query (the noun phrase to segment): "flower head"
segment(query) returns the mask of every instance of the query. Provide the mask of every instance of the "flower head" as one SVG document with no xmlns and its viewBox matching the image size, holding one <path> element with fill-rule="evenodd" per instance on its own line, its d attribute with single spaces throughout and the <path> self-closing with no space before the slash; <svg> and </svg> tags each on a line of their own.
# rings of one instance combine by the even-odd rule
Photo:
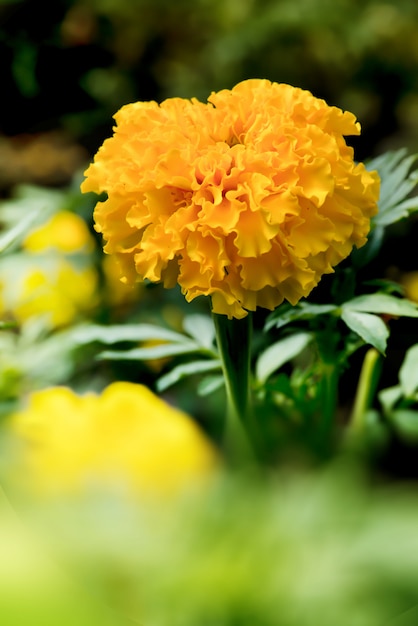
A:
<svg viewBox="0 0 418 626">
<path fill-rule="evenodd" d="M 144 386 L 125 382 L 117 382 L 108 386 L 101 395 L 89 394 L 80 396 L 64 386 L 33 392 L 27 408 L 11 417 L 11 431 L 24 443 L 22 468 L 25 483 L 38 492 L 51 493 L 79 492 L 90 486 L 122 485 L 128 493 L 170 493 L 210 474 L 219 462 L 215 449 L 193 421 L 184 413 L 168 405 Z"/>
<path fill-rule="evenodd" d="M 376 213 L 379 190 L 378 175 L 353 161 L 353 152 L 344 139 L 344 135 L 358 135 L 360 130 L 353 114 L 328 105 L 305 90 L 264 80 L 253 79 L 241 82 L 232 89 L 210 94 L 207 105 L 197 101 L 171 98 L 159 105 L 155 102 L 138 102 L 124 106 L 115 116 L 117 125 L 113 136 L 105 141 L 87 171 L 82 191 L 107 192 L 107 199 L 97 204 L 95 211 L 96 229 L 104 235 L 106 253 L 117 255 L 125 283 L 145 278 L 171 288 L 178 282 L 188 302 L 200 295 L 211 296 L 213 312 L 239 318 L 258 306 L 273 309 L 285 299 L 295 304 L 315 287 L 323 274 L 332 272 L 334 266 L 349 255 L 353 247 L 363 246 L 370 228 L 370 217 Z"/>
</svg>

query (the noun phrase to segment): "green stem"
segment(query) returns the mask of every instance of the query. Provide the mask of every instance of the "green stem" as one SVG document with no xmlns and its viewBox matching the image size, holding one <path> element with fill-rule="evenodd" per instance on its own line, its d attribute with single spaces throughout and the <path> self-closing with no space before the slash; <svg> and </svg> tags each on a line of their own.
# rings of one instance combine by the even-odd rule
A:
<svg viewBox="0 0 418 626">
<path fill-rule="evenodd" d="M 216 333 L 216 337 L 222 365 L 227 398 L 227 409 L 225 435 L 225 444 L 232 459 L 239 464 L 254 461 L 253 443 L 250 433 L 251 412 L 250 401 L 250 367 L 252 328 L 252 318 L 250 313 L 243 319 L 229 319 L 225 316 L 213 313 L 213 317 Z"/>
<path fill-rule="evenodd" d="M 357 434 L 363 432 L 365 428 L 365 419 L 367 411 L 370 407 L 376 391 L 380 375 L 381 363 L 381 358 L 379 353 L 376 349 L 372 348 L 366 352 L 361 370 L 355 398 L 353 408 L 350 419 L 349 426 L 350 431 Z"/>
<path fill-rule="evenodd" d="M 338 404 L 338 392 L 340 372 L 338 361 L 338 352 L 337 347 L 339 335 L 336 329 L 336 321 L 334 320 L 331 326 L 325 330 L 318 332 L 316 338 L 319 357 L 319 366 L 320 380 L 319 384 L 320 412 L 320 419 L 317 429 L 317 433 L 319 448 L 323 453 L 327 454 L 332 447 L 335 431 L 336 419 L 336 415 Z"/>
<path fill-rule="evenodd" d="M 332 449 L 335 435 L 336 415 L 338 404 L 339 369 L 335 363 L 323 360 L 320 385 L 320 419 L 315 429 L 315 434 L 313 436 L 316 441 L 316 446 L 321 455 L 327 456 Z"/>
</svg>

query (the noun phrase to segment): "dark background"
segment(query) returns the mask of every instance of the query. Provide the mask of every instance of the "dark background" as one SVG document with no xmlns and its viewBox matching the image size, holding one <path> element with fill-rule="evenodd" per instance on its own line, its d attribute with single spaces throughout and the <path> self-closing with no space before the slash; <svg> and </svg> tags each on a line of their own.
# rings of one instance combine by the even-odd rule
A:
<svg viewBox="0 0 418 626">
<path fill-rule="evenodd" d="M 0 4 L 0 83 L 3 89 L 0 104 L 0 135 L 3 151 L 25 147 L 43 137 L 45 150 L 79 148 L 78 156 L 87 160 L 110 132 L 113 113 L 125 103 L 136 100 L 162 99 L 173 96 L 207 98 L 211 91 L 227 88 L 246 78 L 260 77 L 308 89 L 329 103 L 354 112 L 362 124 L 362 137 L 354 140 L 357 157 L 362 160 L 391 147 L 407 146 L 414 151 L 418 141 L 418 6 L 415 0 L 378 1 L 372 0 L 166 0 L 57 0 L 53 2 L 26 0 L 2 0 Z M 49 182 L 63 182 L 66 177 L 45 169 L 43 176 L 29 171 L 21 175 Z M 3 188 L 16 179 L 12 171 L 10 182 L 2 176 Z M 79 164 L 73 152 L 74 168 Z"/>
</svg>

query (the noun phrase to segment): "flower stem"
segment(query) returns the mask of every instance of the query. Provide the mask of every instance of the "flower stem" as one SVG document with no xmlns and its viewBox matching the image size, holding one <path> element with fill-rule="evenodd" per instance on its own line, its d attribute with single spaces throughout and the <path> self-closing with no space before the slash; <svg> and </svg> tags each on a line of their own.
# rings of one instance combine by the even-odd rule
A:
<svg viewBox="0 0 418 626">
<path fill-rule="evenodd" d="M 225 445 L 233 461 L 240 464 L 254 462 L 254 443 L 250 431 L 251 412 L 250 401 L 250 360 L 251 354 L 252 320 L 251 313 L 242 319 L 229 319 L 224 315 L 212 313 L 216 332 L 216 338 L 222 364 L 227 400 L 227 409 L 225 433 Z"/>
<path fill-rule="evenodd" d="M 351 433 L 359 434 L 363 432 L 365 427 L 365 418 L 367 410 L 369 409 L 376 390 L 380 375 L 381 363 L 381 359 L 380 355 L 376 349 L 372 348 L 367 351 L 364 358 L 357 388 L 356 394 L 349 424 L 349 429 Z"/>
</svg>

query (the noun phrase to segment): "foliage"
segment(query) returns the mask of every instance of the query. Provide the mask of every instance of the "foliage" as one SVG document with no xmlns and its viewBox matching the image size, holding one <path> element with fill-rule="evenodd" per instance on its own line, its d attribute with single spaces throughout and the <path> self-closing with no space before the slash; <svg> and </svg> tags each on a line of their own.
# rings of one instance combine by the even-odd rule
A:
<svg viewBox="0 0 418 626">
<path fill-rule="evenodd" d="M 87 493 L 85 498 L 62 499 L 24 506 L 25 519 L 31 524 L 31 532 L 17 522 L 15 514 L 2 503 L 1 532 L 3 554 L 0 582 L 0 603 L 3 618 L 12 626 L 24 626 L 29 614 L 49 626 L 58 618 L 62 624 L 126 626 L 133 623 L 166 625 L 273 626 L 279 620 L 289 626 L 306 626 L 362 623 L 413 626 L 416 622 L 418 566 L 416 556 L 416 496 L 410 488 L 368 486 L 352 464 L 340 463 L 317 475 L 278 474 L 274 479 L 263 476 L 244 479 L 228 477 L 205 493 L 161 506 L 129 501 L 117 493 Z M 20 595 L 23 583 L 27 590 L 22 608 Z"/>
</svg>

